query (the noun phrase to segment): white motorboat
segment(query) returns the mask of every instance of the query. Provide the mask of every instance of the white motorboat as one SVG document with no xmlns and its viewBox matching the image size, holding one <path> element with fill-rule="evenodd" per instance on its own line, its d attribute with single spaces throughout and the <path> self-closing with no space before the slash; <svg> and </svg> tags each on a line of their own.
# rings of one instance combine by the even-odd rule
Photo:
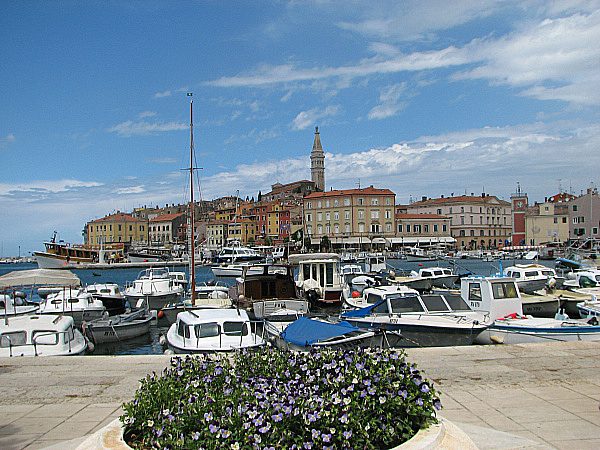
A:
<svg viewBox="0 0 600 450">
<path fill-rule="evenodd" d="M 340 270 L 340 256 L 334 253 L 313 253 L 309 254 L 294 254 L 289 256 L 288 261 L 292 264 L 298 264 L 298 270 L 296 284 L 300 292 L 300 296 L 315 304 L 326 305 L 331 305 L 342 304 L 345 298 L 350 297 L 350 289 Z"/>
<path fill-rule="evenodd" d="M 101 300 L 95 299 L 90 293 L 86 293 L 84 289 L 76 289 L 66 288 L 61 291 L 50 295 L 44 300 L 40 302 L 39 314 L 66 315 L 73 317 L 75 326 L 79 328 L 83 321 L 88 321 L 101 318 L 106 310 Z"/>
<path fill-rule="evenodd" d="M 173 281 L 175 285 L 180 285 L 185 293 L 186 289 L 187 290 L 188 285 L 188 281 L 187 276 L 185 272 L 177 271 L 169 271 L 168 274 L 169 276 Z"/>
<path fill-rule="evenodd" d="M 469 345 L 473 343 L 477 336 L 489 327 L 493 322 L 487 314 L 473 312 L 458 294 L 407 295 L 403 292 L 399 292 L 396 286 L 380 286 L 366 289 L 363 294 L 373 303 L 366 307 L 359 309 L 342 313 L 341 318 L 362 328 L 388 331 L 393 330 L 401 332 L 404 338 L 403 346 L 446 346 Z"/>
<path fill-rule="evenodd" d="M 148 268 L 141 272 L 131 286 L 128 286 L 125 290 L 125 296 L 131 305 L 138 305 L 139 300 L 148 300 L 149 309 L 156 310 L 160 309 L 169 303 L 177 302 L 182 299 L 183 292 L 183 288 L 170 277 L 167 269 L 161 268 Z"/>
<path fill-rule="evenodd" d="M 281 330 L 275 322 L 265 321 L 265 328 L 269 337 L 276 347 L 291 351 L 306 352 L 315 349 L 337 349 L 350 350 L 359 347 L 374 347 L 383 348 L 398 347 L 402 341 L 402 335 L 396 331 L 381 331 L 362 329 L 345 321 L 336 323 L 329 322 L 321 319 L 300 317 Z"/>
<path fill-rule="evenodd" d="M 233 304 L 232 300 L 229 295 L 229 291 L 230 287 L 221 282 L 209 281 L 195 284 L 195 291 L 196 295 L 193 304 L 191 298 L 185 298 L 178 302 L 168 304 L 159 310 L 157 316 L 161 321 L 170 324 L 175 323 L 178 313 L 191 310 L 211 308 L 230 308 Z"/>
<path fill-rule="evenodd" d="M 263 255 L 256 250 L 249 247 L 245 246 L 238 242 L 234 242 L 230 245 L 222 248 L 217 257 L 217 262 L 223 263 L 256 262 L 264 259 Z"/>
<path fill-rule="evenodd" d="M 478 336 L 475 342 L 480 344 L 499 343 L 514 344 L 538 342 L 600 340 L 600 326 L 596 326 L 583 320 L 569 319 L 565 314 L 554 318 L 538 318 L 523 315 L 520 293 L 518 286 L 514 278 L 499 276 L 491 277 L 466 277 L 461 280 L 461 296 L 473 310 L 488 313 L 494 321 L 493 325 Z"/>
<path fill-rule="evenodd" d="M 252 323 L 244 309 L 204 309 L 178 313 L 176 322 L 170 326 L 166 336 L 166 343 L 170 349 L 176 353 L 205 353 L 224 352 L 242 349 L 251 349 L 266 345 L 266 341 L 257 333 L 257 323 Z"/>
<path fill-rule="evenodd" d="M 79 330 L 75 329 L 73 317 L 63 315 L 39 315 L 26 315 L 15 317 L 4 317 L 0 322 L 0 356 L 6 357 L 21 356 L 69 356 L 83 354 L 88 348 L 88 343 Z"/>
<path fill-rule="evenodd" d="M 432 290 L 433 284 L 433 279 L 430 277 L 424 277 L 420 276 L 416 271 L 412 271 L 408 274 L 404 273 L 401 274 L 395 273 L 390 274 L 387 278 L 387 281 L 392 284 L 404 285 L 410 288 L 418 290 L 420 292 L 427 292 Z"/>
<path fill-rule="evenodd" d="M 504 269 L 503 274 L 506 276 L 515 278 L 520 291 L 531 294 L 535 292 L 543 289 L 547 286 L 559 288 L 563 284 L 564 278 L 557 275 L 555 269 L 538 264 L 518 264 Z"/>
<path fill-rule="evenodd" d="M 211 266 L 211 271 L 215 277 L 240 277 L 245 269 L 249 268 L 253 266 L 253 262 L 241 262 L 239 263 L 224 263 L 216 265 Z"/>
<path fill-rule="evenodd" d="M 25 293 L 18 291 L 5 294 L 0 294 L 0 318 L 7 315 L 11 316 L 15 316 L 34 313 L 39 310 L 39 305 L 34 303 L 26 302 Z"/>
<path fill-rule="evenodd" d="M 456 274 L 450 268 L 440 267 L 431 267 L 429 268 L 421 268 L 418 273 L 419 277 L 426 278 L 430 278 L 432 282 L 432 287 L 439 288 L 445 288 L 449 289 L 454 288 L 460 276 Z"/>
<path fill-rule="evenodd" d="M 89 338 L 94 344 L 99 344 L 122 341 L 142 336 L 150 332 L 150 327 L 153 319 L 152 315 L 148 309 L 145 308 L 134 311 L 111 316 L 106 316 L 98 319 L 82 322 L 82 328 L 85 336 Z"/>
<path fill-rule="evenodd" d="M 367 287 L 381 287 L 375 283 L 368 283 L 367 285 L 359 294 L 358 291 L 353 291 L 352 295 L 345 300 L 345 308 L 358 309 L 368 307 L 380 302 L 382 298 L 380 294 L 381 290 L 377 289 L 367 289 Z M 396 293 L 401 296 L 412 296 L 419 295 L 418 291 L 403 285 L 391 285 L 384 288 L 389 293 Z"/>
<path fill-rule="evenodd" d="M 115 283 L 96 283 L 85 286 L 84 291 L 91 294 L 96 299 L 101 300 L 107 311 L 110 316 L 125 313 L 125 296 L 118 285 Z"/>
</svg>

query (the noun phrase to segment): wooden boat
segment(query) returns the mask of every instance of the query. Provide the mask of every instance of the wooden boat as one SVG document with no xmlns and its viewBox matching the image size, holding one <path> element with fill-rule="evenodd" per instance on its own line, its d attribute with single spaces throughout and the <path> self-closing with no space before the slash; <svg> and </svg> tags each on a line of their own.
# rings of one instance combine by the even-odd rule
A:
<svg viewBox="0 0 600 450">
<path fill-rule="evenodd" d="M 95 344 L 123 341 L 144 335 L 150 332 L 150 328 L 153 318 L 148 309 L 141 309 L 135 311 L 116 315 L 103 317 L 98 319 L 82 322 L 82 328 L 85 336 Z"/>
</svg>

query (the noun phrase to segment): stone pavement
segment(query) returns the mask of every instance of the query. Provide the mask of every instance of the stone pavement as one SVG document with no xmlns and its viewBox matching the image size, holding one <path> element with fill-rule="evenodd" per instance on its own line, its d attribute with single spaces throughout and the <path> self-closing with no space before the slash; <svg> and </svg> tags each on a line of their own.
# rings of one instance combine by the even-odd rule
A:
<svg viewBox="0 0 600 450">
<path fill-rule="evenodd" d="M 548 449 L 600 449 L 600 342 L 558 343 L 413 349 L 407 350 L 408 361 L 417 363 L 442 394 L 443 409 L 441 414 L 465 431 L 480 449 Z M 121 404 L 132 399 L 141 379 L 153 371 L 160 372 L 169 364 L 170 357 L 162 355 L 141 356 L 92 356 L 45 358 L 0 358 L 0 449 L 75 448 L 86 437 L 109 423 L 121 414 Z"/>
</svg>

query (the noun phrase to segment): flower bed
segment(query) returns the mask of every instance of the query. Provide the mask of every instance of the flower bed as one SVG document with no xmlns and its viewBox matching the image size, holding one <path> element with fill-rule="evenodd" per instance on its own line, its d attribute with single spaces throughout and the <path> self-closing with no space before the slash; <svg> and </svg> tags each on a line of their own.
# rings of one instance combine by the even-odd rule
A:
<svg viewBox="0 0 600 450">
<path fill-rule="evenodd" d="M 161 376 L 154 374 L 143 379 L 133 401 L 124 404 L 125 414 L 120 418 L 124 424 L 126 441 L 132 448 L 239 449 L 310 449 L 391 448 L 408 440 L 421 429 L 436 421 L 435 410 L 441 408 L 441 403 L 432 385 L 424 379 L 414 364 L 407 364 L 402 350 L 359 349 L 354 351 L 318 351 L 297 354 L 271 348 L 266 348 L 258 351 L 237 353 L 224 357 L 195 356 L 175 357 Z"/>
</svg>

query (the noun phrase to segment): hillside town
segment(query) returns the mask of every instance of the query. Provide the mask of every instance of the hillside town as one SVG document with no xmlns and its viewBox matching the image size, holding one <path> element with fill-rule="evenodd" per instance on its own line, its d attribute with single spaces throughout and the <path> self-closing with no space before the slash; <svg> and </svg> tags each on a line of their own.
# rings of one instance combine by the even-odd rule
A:
<svg viewBox="0 0 600 450">
<path fill-rule="evenodd" d="M 286 184 L 274 183 L 269 192 L 247 199 L 229 196 L 210 201 L 203 200 L 194 202 L 194 233 L 198 245 L 206 250 L 216 250 L 232 241 L 253 246 L 296 244 L 308 249 L 325 245 L 333 250 L 352 249 L 375 249 L 398 251 L 408 247 L 416 248 L 468 250 L 523 246 L 564 246 L 598 237 L 598 226 L 600 219 L 600 199 L 596 188 L 590 188 L 579 196 L 564 192 L 548 196 L 541 202 L 531 202 L 518 184 L 508 201 L 486 192 L 442 195 L 436 198 L 425 197 L 408 204 L 396 204 L 396 194 L 385 187 L 370 186 L 351 189 L 325 189 L 325 156 L 317 126 L 311 153 L 311 180 L 300 180 Z M 85 244 L 122 243 L 130 247 L 150 246 L 182 251 L 186 249 L 189 223 L 189 204 L 167 204 L 163 207 L 139 207 L 128 213 L 120 211 L 87 223 L 82 231 Z"/>
</svg>

